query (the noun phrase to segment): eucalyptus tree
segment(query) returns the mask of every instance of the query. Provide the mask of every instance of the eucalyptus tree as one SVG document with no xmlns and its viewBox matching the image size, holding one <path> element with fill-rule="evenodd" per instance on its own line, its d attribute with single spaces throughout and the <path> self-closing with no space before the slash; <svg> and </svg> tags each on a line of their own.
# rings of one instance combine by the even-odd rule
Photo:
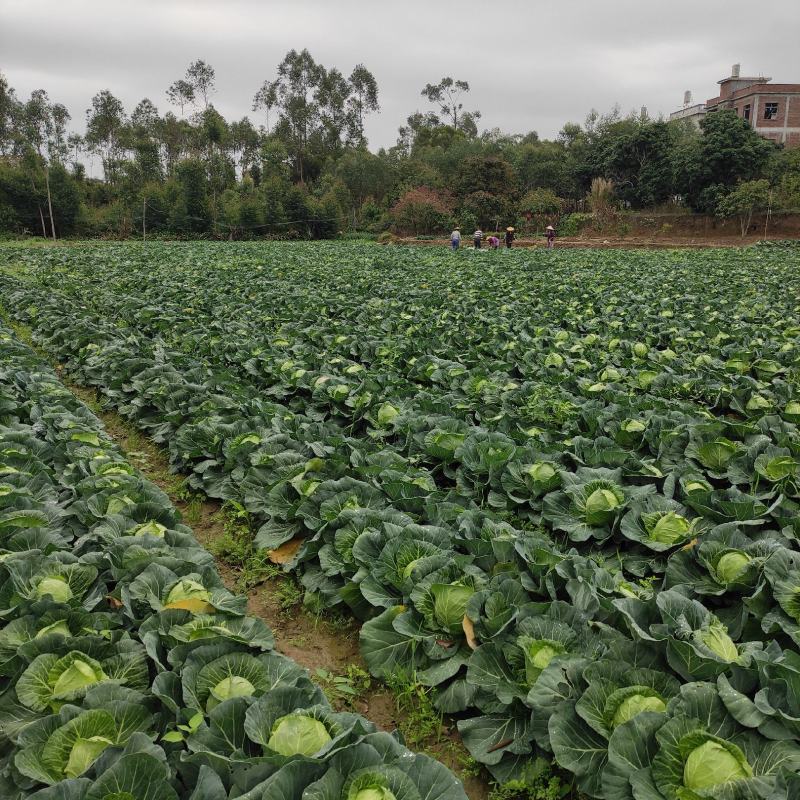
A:
<svg viewBox="0 0 800 800">
<path fill-rule="evenodd" d="M 349 78 L 350 88 L 351 93 L 347 103 L 349 115 L 349 138 L 352 143 L 358 146 L 366 146 L 365 127 L 365 119 L 366 115 L 380 110 L 378 99 L 378 86 L 374 75 L 362 64 L 358 64 L 353 70 Z"/>
<path fill-rule="evenodd" d="M 460 130 L 473 136 L 477 131 L 477 121 L 481 116 L 481 111 L 463 111 L 463 96 L 471 91 L 468 81 L 456 80 L 448 76 L 443 78 L 436 84 L 427 84 L 420 94 L 425 97 L 432 103 L 438 106 L 442 115 L 455 130 Z"/>
<path fill-rule="evenodd" d="M 113 182 L 116 176 L 116 170 L 119 159 L 124 155 L 124 140 L 127 120 L 124 107 L 121 101 L 108 90 L 102 90 L 92 98 L 91 107 L 86 111 L 87 125 L 85 140 L 88 149 L 101 155 L 106 180 Z"/>
<path fill-rule="evenodd" d="M 193 103 L 195 99 L 194 87 L 186 79 L 179 79 L 169 86 L 166 93 L 169 102 L 174 105 L 180 108 L 181 116 L 183 116 L 185 106 Z"/>
</svg>

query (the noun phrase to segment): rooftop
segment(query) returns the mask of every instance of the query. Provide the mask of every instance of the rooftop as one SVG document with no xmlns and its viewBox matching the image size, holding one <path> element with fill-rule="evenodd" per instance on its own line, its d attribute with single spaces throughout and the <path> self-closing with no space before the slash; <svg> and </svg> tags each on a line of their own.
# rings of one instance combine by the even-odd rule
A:
<svg viewBox="0 0 800 800">
<path fill-rule="evenodd" d="M 731 75 L 716 82 L 721 85 L 727 82 L 734 81 L 750 81 L 756 83 L 763 83 L 771 81 L 772 77 L 760 76 L 747 76 Z"/>
</svg>

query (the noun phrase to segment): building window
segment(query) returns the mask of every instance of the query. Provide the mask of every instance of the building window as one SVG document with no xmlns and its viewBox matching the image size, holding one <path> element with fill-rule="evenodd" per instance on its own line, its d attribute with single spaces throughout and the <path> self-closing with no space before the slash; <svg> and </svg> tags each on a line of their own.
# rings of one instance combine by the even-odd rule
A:
<svg viewBox="0 0 800 800">
<path fill-rule="evenodd" d="M 751 105 L 747 103 L 744 107 L 744 113 L 743 115 L 745 120 L 750 120 L 751 116 Z"/>
<path fill-rule="evenodd" d="M 764 112 L 764 120 L 770 120 L 777 119 L 778 115 L 778 103 L 775 102 L 771 103 L 765 103 Z"/>
</svg>

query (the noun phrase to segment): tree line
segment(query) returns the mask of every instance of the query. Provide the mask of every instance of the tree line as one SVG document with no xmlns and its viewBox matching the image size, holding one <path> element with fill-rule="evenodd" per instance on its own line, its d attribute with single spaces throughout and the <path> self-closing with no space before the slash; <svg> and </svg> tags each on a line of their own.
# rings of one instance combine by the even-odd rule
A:
<svg viewBox="0 0 800 800">
<path fill-rule="evenodd" d="M 514 135 L 495 129 L 479 131 L 480 110 L 469 109 L 470 83 L 447 76 L 424 87 L 419 97 L 430 105 L 407 116 L 394 146 L 371 152 L 365 133 L 367 118 L 380 110 L 378 82 L 362 63 L 345 73 L 317 62 L 307 50 L 291 50 L 253 96 L 253 118 L 225 119 L 215 107 L 216 71 L 200 59 L 165 89 L 166 112 L 146 97 L 130 110 L 106 88 L 90 99 L 83 136 L 72 130 L 69 110 L 40 88 L 23 100 L 0 73 L 0 233 L 57 236 L 141 236 L 327 238 L 345 231 L 439 233 L 456 224 L 466 229 L 563 220 L 592 214 L 597 220 L 622 208 L 685 206 L 694 211 L 724 215 L 767 202 L 775 208 L 800 208 L 800 151 L 786 151 L 763 139 L 731 111 L 709 114 L 699 130 L 687 123 L 653 119 L 645 113 L 591 112 L 582 124 L 567 123 L 553 140 L 540 139 L 535 131 Z M 90 156 L 101 162 L 103 179 L 86 176 L 85 163 Z"/>
</svg>

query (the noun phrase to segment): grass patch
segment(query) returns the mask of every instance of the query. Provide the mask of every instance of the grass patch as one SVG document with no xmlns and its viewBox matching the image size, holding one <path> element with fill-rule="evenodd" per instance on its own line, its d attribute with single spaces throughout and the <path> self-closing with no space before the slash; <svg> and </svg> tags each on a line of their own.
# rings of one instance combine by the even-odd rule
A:
<svg viewBox="0 0 800 800">
<path fill-rule="evenodd" d="M 217 515 L 223 525 L 223 534 L 208 546 L 212 554 L 237 572 L 237 583 L 240 589 L 245 591 L 269 579 L 275 578 L 282 574 L 279 568 L 270 562 L 267 551 L 255 549 L 253 541 L 253 521 L 250 515 L 242 505 L 234 501 L 226 501 Z M 202 504 L 198 496 L 193 496 L 187 505 L 187 512 L 191 513 L 192 504 L 197 500 L 196 508 L 198 515 Z"/>
<path fill-rule="evenodd" d="M 301 604 L 303 600 L 305 592 L 303 588 L 293 576 L 280 573 L 282 578 L 274 589 L 273 594 L 277 600 L 280 607 L 284 612 L 288 612 Z"/>
<path fill-rule="evenodd" d="M 324 691 L 331 705 L 339 711 L 359 711 L 354 702 L 372 688 L 372 679 L 368 672 L 354 664 L 348 666 L 344 674 L 336 674 L 324 669 L 319 668 L 315 670 L 314 678 Z"/>
<path fill-rule="evenodd" d="M 394 696 L 399 718 L 399 729 L 408 747 L 414 750 L 425 750 L 441 743 L 444 735 L 442 713 L 435 708 L 431 689 L 402 673 L 397 673 L 388 677 L 386 682 Z"/>
<path fill-rule="evenodd" d="M 488 800 L 583 800 L 584 796 L 576 792 L 571 783 L 565 782 L 559 775 L 554 773 L 551 764 L 544 759 L 539 758 L 531 763 L 528 774 L 524 778 L 497 785 L 490 791 Z"/>
</svg>

